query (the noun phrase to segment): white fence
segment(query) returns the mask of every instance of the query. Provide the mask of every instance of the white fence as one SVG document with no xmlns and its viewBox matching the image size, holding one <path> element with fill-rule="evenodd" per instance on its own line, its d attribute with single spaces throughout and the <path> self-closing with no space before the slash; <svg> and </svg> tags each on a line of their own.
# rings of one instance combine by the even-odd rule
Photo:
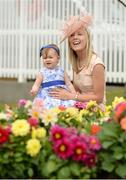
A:
<svg viewBox="0 0 126 180">
<path fill-rule="evenodd" d="M 106 66 L 106 77 L 107 82 L 122 83 L 126 83 L 126 7 L 117 0 L 0 0 L 0 77 L 17 78 L 20 83 L 26 79 L 34 79 L 38 70 L 40 69 L 41 63 L 39 57 L 39 50 L 42 45 L 49 43 L 59 43 L 59 30 L 63 21 L 70 15 L 74 15 L 77 14 L 85 7 L 94 18 L 94 24 L 92 28 L 93 40 L 94 48 L 99 55 L 103 60 Z M 71 76 L 71 68 L 68 62 L 67 51 L 67 47 L 65 41 L 60 45 L 61 53 L 61 64 Z"/>
</svg>

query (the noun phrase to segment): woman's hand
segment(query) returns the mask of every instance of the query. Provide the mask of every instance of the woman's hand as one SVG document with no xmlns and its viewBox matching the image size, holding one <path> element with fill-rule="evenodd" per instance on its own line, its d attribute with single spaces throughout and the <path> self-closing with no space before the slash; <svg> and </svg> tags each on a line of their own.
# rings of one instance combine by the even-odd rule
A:
<svg viewBox="0 0 126 180">
<path fill-rule="evenodd" d="M 66 100 L 70 100 L 73 99 L 74 95 L 72 94 L 67 90 L 63 88 L 55 88 L 51 90 L 50 95 L 52 97 L 56 99 Z"/>
</svg>

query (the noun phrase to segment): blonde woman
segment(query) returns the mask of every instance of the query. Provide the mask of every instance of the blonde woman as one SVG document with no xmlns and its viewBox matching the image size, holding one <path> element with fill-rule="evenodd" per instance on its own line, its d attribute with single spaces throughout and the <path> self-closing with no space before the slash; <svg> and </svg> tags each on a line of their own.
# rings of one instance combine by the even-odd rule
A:
<svg viewBox="0 0 126 180">
<path fill-rule="evenodd" d="M 85 15 L 79 16 L 73 16 L 68 20 L 64 26 L 64 36 L 61 41 L 68 39 L 69 57 L 70 62 L 72 66 L 73 72 L 73 83 L 76 90 L 76 93 L 71 93 L 68 91 L 63 89 L 53 90 L 50 92 L 51 96 L 58 99 L 67 100 L 74 100 L 82 102 L 86 102 L 91 100 L 96 101 L 104 110 L 105 98 L 105 67 L 102 61 L 93 50 L 91 42 L 91 38 L 90 33 L 88 28 L 90 24 L 91 25 L 92 21 L 92 17 L 89 15 Z"/>
</svg>

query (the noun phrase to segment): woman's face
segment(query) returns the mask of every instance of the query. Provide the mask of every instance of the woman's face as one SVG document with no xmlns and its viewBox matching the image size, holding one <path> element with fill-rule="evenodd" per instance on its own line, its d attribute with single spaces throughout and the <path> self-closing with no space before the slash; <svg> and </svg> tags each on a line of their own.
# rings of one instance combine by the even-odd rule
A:
<svg viewBox="0 0 126 180">
<path fill-rule="evenodd" d="M 78 30 L 72 34 L 71 35 L 68 39 L 70 46 L 73 50 L 77 52 L 78 51 L 84 50 L 86 48 L 87 38 L 87 34 L 86 30 L 85 30 L 82 28 Z"/>
</svg>

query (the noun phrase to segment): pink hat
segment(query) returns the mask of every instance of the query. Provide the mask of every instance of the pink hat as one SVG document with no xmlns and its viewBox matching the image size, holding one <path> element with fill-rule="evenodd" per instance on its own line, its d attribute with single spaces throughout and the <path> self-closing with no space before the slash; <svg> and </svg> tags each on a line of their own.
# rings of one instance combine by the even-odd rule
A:
<svg viewBox="0 0 126 180">
<path fill-rule="evenodd" d="M 62 42 L 67 38 L 73 33 L 82 27 L 86 28 L 92 24 L 92 16 L 88 15 L 81 14 L 80 16 L 71 16 L 69 20 L 65 22 L 64 26 L 62 30 L 63 31 L 63 35 L 61 39 L 60 43 Z"/>
</svg>

